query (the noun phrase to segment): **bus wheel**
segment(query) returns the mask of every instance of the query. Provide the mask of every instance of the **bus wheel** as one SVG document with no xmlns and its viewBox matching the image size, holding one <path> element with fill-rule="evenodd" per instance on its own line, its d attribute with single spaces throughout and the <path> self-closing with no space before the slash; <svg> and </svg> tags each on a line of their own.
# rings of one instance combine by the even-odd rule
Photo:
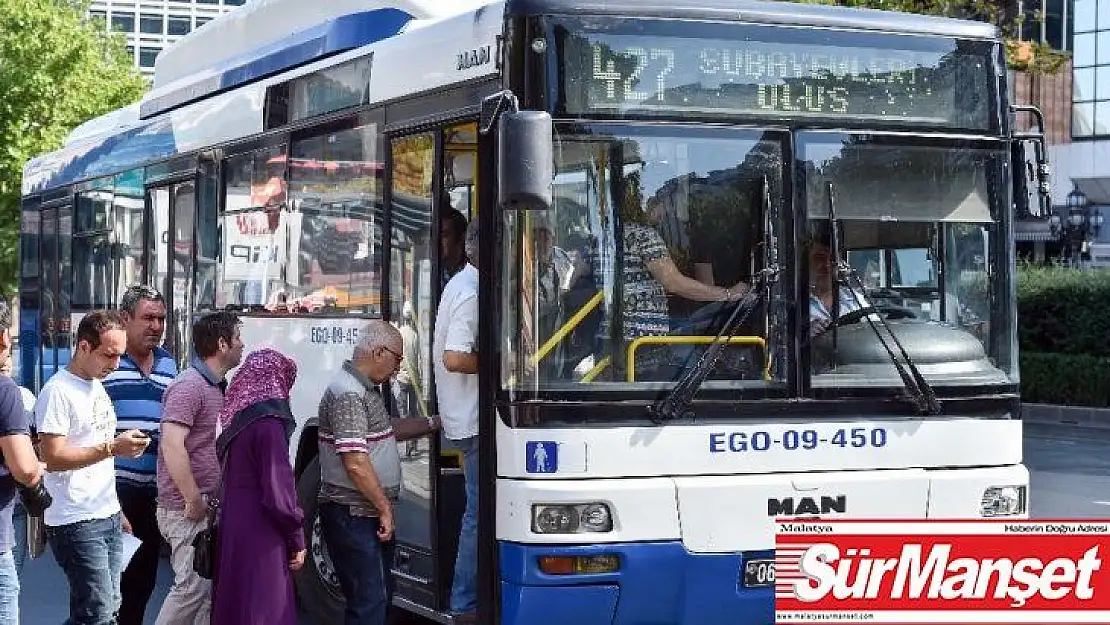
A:
<svg viewBox="0 0 1110 625">
<path fill-rule="evenodd" d="M 320 486 L 319 458 L 314 458 L 305 469 L 298 482 L 298 493 L 299 503 L 304 513 L 304 529 L 308 551 L 303 568 L 294 574 L 296 586 L 302 609 L 318 623 L 340 623 L 343 618 L 344 600 L 327 550 L 322 535 L 318 512 L 317 494 Z"/>
</svg>

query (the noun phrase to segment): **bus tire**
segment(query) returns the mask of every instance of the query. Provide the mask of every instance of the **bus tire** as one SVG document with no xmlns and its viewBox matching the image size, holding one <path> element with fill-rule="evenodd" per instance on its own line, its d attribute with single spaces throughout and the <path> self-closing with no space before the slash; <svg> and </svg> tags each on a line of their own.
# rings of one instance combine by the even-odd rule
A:
<svg viewBox="0 0 1110 625">
<path fill-rule="evenodd" d="M 306 541 L 307 553 L 304 566 L 293 574 L 302 610 L 312 617 L 317 623 L 341 623 L 343 618 L 344 600 L 335 580 L 333 572 L 328 570 L 331 564 L 321 537 L 319 528 L 317 495 L 320 485 L 320 475 L 319 458 L 315 457 L 307 466 L 299 478 L 297 487 L 299 503 L 304 513 L 304 530 Z"/>
</svg>

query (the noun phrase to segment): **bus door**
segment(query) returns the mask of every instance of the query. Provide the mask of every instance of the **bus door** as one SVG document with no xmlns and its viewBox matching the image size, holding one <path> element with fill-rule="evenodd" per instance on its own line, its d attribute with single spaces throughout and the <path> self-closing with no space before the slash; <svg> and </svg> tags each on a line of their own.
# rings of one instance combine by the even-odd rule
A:
<svg viewBox="0 0 1110 625">
<path fill-rule="evenodd" d="M 175 356 L 179 369 L 187 366 L 190 355 L 191 335 L 191 311 L 194 306 L 194 242 L 196 227 L 196 183 L 194 179 L 149 187 L 146 195 L 149 214 L 153 216 L 148 259 L 148 280 L 166 297 L 167 323 L 164 346 Z"/>
<path fill-rule="evenodd" d="M 72 347 L 71 341 L 70 294 L 71 283 L 70 274 L 70 255 L 73 208 L 68 195 L 66 200 L 44 206 L 41 212 L 40 262 L 42 268 L 40 326 L 42 344 L 40 372 L 40 380 L 44 383 L 58 370 L 68 365 Z"/>
<path fill-rule="evenodd" d="M 391 246 L 388 319 L 400 329 L 405 343 L 405 356 L 391 396 L 394 411 L 400 417 L 424 417 L 438 414 L 435 395 L 432 352 L 436 305 L 447 277 L 445 256 L 452 252 L 442 240 L 441 218 L 452 207 L 468 219 L 475 217 L 477 173 L 476 123 L 468 123 L 425 132 L 393 137 L 390 141 L 390 209 Z M 466 500 L 460 454 L 435 436 L 401 444 L 403 471 L 402 498 L 395 514 L 397 546 L 393 570 L 399 601 L 439 612 L 448 612 L 460 523 Z"/>
</svg>

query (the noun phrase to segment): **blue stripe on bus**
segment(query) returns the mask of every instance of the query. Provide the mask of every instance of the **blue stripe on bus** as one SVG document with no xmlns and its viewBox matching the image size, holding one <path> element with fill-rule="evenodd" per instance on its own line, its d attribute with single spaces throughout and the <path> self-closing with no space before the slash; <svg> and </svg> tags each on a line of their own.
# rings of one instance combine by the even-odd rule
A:
<svg viewBox="0 0 1110 625">
<path fill-rule="evenodd" d="M 745 559 L 772 558 L 774 552 L 766 551 L 726 554 L 693 554 L 677 541 L 584 545 L 531 545 L 503 542 L 499 545 L 501 579 L 502 625 L 550 625 L 570 623 L 577 625 L 663 623 L 690 625 L 725 623 L 732 625 L 765 625 L 773 622 L 774 587 L 747 589 L 740 584 L 740 573 Z M 537 568 L 541 556 L 575 556 L 613 554 L 620 558 L 620 570 L 611 574 L 566 576 L 545 574 Z"/>
<path fill-rule="evenodd" d="M 396 35 L 413 18 L 409 13 L 393 8 L 385 8 L 345 15 L 293 34 L 272 44 L 224 62 L 222 67 L 211 68 L 219 73 L 209 78 L 183 85 L 180 89 L 146 100 L 140 106 L 140 117 L 145 119 L 190 102 L 250 83 L 265 77 L 327 56 L 361 47 Z"/>
<path fill-rule="evenodd" d="M 191 84 L 179 90 L 152 99 L 140 107 L 142 118 L 149 118 L 159 110 L 166 110 L 203 97 L 208 97 L 294 66 L 307 63 L 317 58 L 361 47 L 396 35 L 412 18 L 407 13 L 394 9 L 379 9 L 373 11 L 343 16 L 297 33 L 251 53 L 249 57 L 238 57 L 214 68 L 215 75 L 210 84 Z M 39 156 L 31 160 L 25 170 L 26 177 L 36 179 L 28 194 L 62 186 L 81 180 L 133 168 L 137 164 L 173 157 L 181 151 L 171 115 L 164 115 L 108 137 L 94 139 L 79 151 L 65 148 L 58 152 Z M 60 155 L 70 160 L 58 166 L 52 162 Z M 204 89 L 186 96 L 184 91 L 195 87 Z"/>
</svg>

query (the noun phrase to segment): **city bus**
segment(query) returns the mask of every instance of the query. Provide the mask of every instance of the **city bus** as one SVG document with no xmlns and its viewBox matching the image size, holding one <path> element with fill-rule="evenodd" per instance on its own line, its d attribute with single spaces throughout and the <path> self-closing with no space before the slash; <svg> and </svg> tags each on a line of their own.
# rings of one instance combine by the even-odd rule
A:
<svg viewBox="0 0 1110 625">
<path fill-rule="evenodd" d="M 67 360 L 76 321 L 90 309 L 116 305 L 125 286 L 138 281 L 164 290 L 168 305 L 167 347 L 186 365 L 191 321 L 208 310 L 236 311 L 249 349 L 274 346 L 299 362 L 291 405 L 299 422 L 289 444 L 311 553 L 296 582 L 300 603 L 320 622 L 339 622 L 343 602 L 317 518 L 317 403 L 369 319 L 384 318 L 407 333 L 406 386 L 383 394 L 398 417 L 438 414 L 431 339 L 451 245 L 440 220 L 449 208 L 480 224 L 480 310 L 479 618 L 485 624 L 771 623 L 774 603 L 774 523 L 777 518 L 1027 518 L 1029 477 L 1022 460 L 1013 231 L 1015 209 L 1046 202 L 1048 183 L 1040 112 L 1010 102 L 1001 34 L 986 23 L 816 5 L 727 0 L 607 1 L 272 0 L 252 3 L 212 22 L 160 53 L 151 91 L 139 102 L 77 128 L 61 149 L 28 162 L 22 188 L 20 359 L 24 384 L 36 389 Z M 393 571 L 397 607 L 446 624 L 464 493 L 460 459 L 449 443 L 434 437 L 405 446 Z"/>
</svg>

